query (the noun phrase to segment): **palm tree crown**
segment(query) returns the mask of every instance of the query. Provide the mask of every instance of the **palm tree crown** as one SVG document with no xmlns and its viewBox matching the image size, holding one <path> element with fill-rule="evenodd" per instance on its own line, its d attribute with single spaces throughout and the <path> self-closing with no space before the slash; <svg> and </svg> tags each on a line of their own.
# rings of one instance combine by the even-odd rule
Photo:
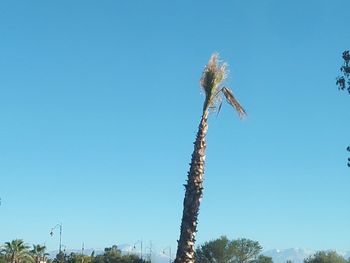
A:
<svg viewBox="0 0 350 263">
<path fill-rule="evenodd" d="M 227 64 L 219 61 L 219 57 L 218 53 L 214 53 L 211 57 L 203 72 L 202 76 L 200 80 L 200 84 L 205 94 L 205 99 L 203 107 L 203 114 L 207 112 L 210 109 L 216 109 L 218 106 L 218 112 L 220 111 L 222 103 L 222 95 L 224 95 L 228 103 L 235 108 L 240 117 L 244 117 L 246 114 L 244 109 L 239 103 L 234 96 L 232 91 L 226 87 L 221 87 L 221 83 L 224 81 L 227 76 Z"/>
<path fill-rule="evenodd" d="M 46 260 L 46 256 L 50 255 L 47 253 L 46 252 L 46 247 L 47 246 L 38 244 L 39 245 L 33 245 L 33 249 L 30 251 L 33 256 L 36 263 L 38 263 Z"/>
<path fill-rule="evenodd" d="M 19 239 L 15 239 L 10 242 L 6 242 L 2 251 L 5 255 L 9 262 L 14 263 L 28 262 L 32 262 L 33 260 L 29 252 L 29 246 L 26 245 L 23 240 Z"/>
</svg>

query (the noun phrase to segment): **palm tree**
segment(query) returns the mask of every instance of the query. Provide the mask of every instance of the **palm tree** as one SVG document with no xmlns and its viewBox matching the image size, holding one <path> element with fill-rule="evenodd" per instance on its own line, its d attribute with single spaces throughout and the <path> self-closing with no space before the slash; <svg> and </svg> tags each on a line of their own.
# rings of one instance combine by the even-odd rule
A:
<svg viewBox="0 0 350 263">
<path fill-rule="evenodd" d="M 193 150 L 187 182 L 185 186 L 185 195 L 183 205 L 183 211 L 180 234 L 175 263 L 191 263 L 195 262 L 195 237 L 197 230 L 197 221 L 200 203 L 202 197 L 203 187 L 203 181 L 205 161 L 206 137 L 208 126 L 207 122 L 210 109 L 217 109 L 219 113 L 221 108 L 223 94 L 228 103 L 236 109 L 240 117 L 245 116 L 245 111 L 234 97 L 232 92 L 229 88 L 221 86 L 222 81 L 226 78 L 227 70 L 227 64 L 219 62 L 218 54 L 213 54 L 205 68 L 201 78 L 200 83 L 205 95 L 203 110 Z"/>
<path fill-rule="evenodd" d="M 7 259 L 8 262 L 13 263 L 32 262 L 33 260 L 29 252 L 29 246 L 26 245 L 23 240 L 19 239 L 15 239 L 10 242 L 6 242 L 2 251 Z"/>
<path fill-rule="evenodd" d="M 46 253 L 46 247 L 47 246 L 38 244 L 39 245 L 33 245 L 33 249 L 30 251 L 34 259 L 35 263 L 39 263 L 44 261 L 45 263 L 46 259 L 46 257 L 50 254 Z"/>
</svg>

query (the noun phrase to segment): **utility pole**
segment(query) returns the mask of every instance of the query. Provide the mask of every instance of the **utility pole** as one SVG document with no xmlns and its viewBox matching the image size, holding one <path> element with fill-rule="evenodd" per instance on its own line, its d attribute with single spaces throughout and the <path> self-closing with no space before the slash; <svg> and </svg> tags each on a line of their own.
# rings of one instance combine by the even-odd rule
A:
<svg viewBox="0 0 350 263">
<path fill-rule="evenodd" d="M 143 239 L 139 240 L 135 243 L 134 244 L 133 248 L 136 249 L 136 244 L 140 243 L 140 249 L 141 247 L 140 256 L 142 262 L 143 256 L 143 240 L 141 240 Z"/>
</svg>

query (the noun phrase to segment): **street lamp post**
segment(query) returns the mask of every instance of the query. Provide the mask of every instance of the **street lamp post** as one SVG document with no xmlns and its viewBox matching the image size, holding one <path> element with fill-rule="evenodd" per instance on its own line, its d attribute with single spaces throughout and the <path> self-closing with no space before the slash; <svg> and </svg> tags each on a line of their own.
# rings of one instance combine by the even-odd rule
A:
<svg viewBox="0 0 350 263">
<path fill-rule="evenodd" d="M 143 256 L 142 249 L 143 251 L 143 243 L 142 238 L 140 241 L 139 239 L 136 243 L 135 241 L 133 248 L 135 249 L 137 244 L 140 243 L 141 252 L 140 253 L 141 262 L 142 262 Z"/>
<path fill-rule="evenodd" d="M 169 252 L 169 256 L 168 254 L 169 258 L 169 263 L 172 263 L 172 255 L 171 246 L 169 246 L 163 249 L 163 254 L 165 254 L 166 256 L 165 250 L 168 250 Z"/>
<path fill-rule="evenodd" d="M 60 223 L 58 224 L 52 228 L 51 227 L 50 235 L 53 236 L 54 232 L 53 232 L 55 229 L 59 227 L 59 236 L 60 234 L 59 241 L 59 253 L 61 253 L 62 243 L 62 223 Z"/>
</svg>

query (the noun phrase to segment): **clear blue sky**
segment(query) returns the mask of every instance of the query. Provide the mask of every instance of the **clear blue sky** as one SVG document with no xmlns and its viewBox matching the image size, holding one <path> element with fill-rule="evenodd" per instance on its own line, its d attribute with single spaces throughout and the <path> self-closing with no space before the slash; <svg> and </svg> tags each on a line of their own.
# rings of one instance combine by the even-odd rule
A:
<svg viewBox="0 0 350 263">
<path fill-rule="evenodd" d="M 58 247 L 58 236 L 49 237 L 50 228 L 59 222 L 63 222 L 63 244 L 70 248 L 79 248 L 84 241 L 86 247 L 101 248 L 114 244 L 133 243 L 142 238 L 147 243 L 150 239 L 158 251 L 171 244 L 174 251 L 179 232 L 185 181 L 203 101 L 199 86 L 200 75 L 212 52 L 218 51 L 231 67 L 227 83 L 250 115 L 242 122 L 226 104 L 218 117 L 212 115 L 209 126 L 205 188 L 199 221 L 198 244 L 225 234 L 231 238 L 245 237 L 259 241 L 265 249 L 297 247 L 317 249 L 349 249 L 350 239 L 350 169 L 346 167 L 346 147 L 350 142 L 350 96 L 337 90 L 335 80 L 342 62 L 341 52 L 350 48 L 350 1 L 330 0 L 289 1 L 269 0 L 221 1 L 110 1 L 5 1 L 0 3 L 0 194 L 2 201 L 0 208 L 0 243 L 21 237 L 28 243 L 45 243 L 50 250 Z"/>
</svg>

